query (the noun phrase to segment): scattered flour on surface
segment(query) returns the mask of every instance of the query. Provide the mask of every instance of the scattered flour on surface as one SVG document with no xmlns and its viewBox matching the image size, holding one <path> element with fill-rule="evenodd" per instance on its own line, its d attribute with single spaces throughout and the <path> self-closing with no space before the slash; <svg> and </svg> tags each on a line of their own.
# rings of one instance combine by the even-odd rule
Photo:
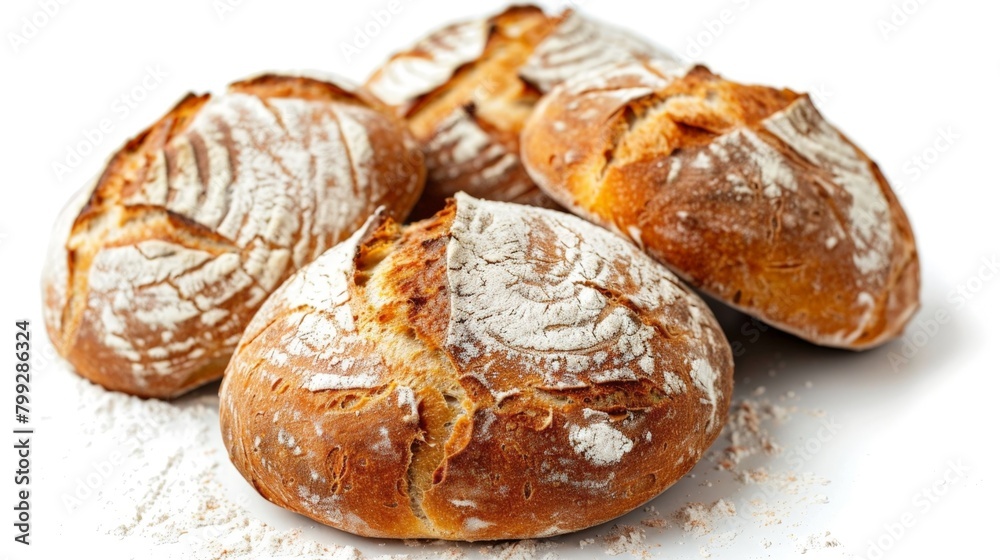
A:
<svg viewBox="0 0 1000 560">
<path fill-rule="evenodd" d="M 530 540 L 511 541 L 482 547 L 478 550 L 484 559 L 491 560 L 555 560 L 560 557 L 550 550 L 557 547 L 556 542 Z"/>
<path fill-rule="evenodd" d="M 353 560 L 361 558 L 360 552 L 353 547 L 319 543 L 305 537 L 297 530 L 281 531 L 259 520 L 247 510 L 245 500 L 232 497 L 232 491 L 223 485 L 224 474 L 222 468 L 228 461 L 218 433 L 218 399 L 213 396 L 195 396 L 172 402 L 146 400 L 107 391 L 84 380 L 66 375 L 78 400 L 81 439 L 94 442 L 110 442 L 124 455 L 122 466 L 108 476 L 88 501 L 100 504 L 101 516 L 96 523 L 99 532 L 125 539 L 142 538 L 154 546 L 171 546 L 171 550 L 186 551 L 186 557 L 195 559 L 322 558 Z"/>
<path fill-rule="evenodd" d="M 614 556 L 625 554 L 640 558 L 649 556 L 649 552 L 647 547 L 644 543 L 646 537 L 644 528 L 628 525 L 615 525 L 609 533 L 602 538 L 605 545 L 605 555 Z"/>
<path fill-rule="evenodd" d="M 719 500 L 711 505 L 700 503 L 689 503 L 675 514 L 685 532 L 701 535 L 709 534 L 714 530 L 719 521 L 736 516 L 736 507 L 732 502 L 725 500 Z"/>
<path fill-rule="evenodd" d="M 75 426 L 82 449 L 108 444 L 123 453 L 125 463 L 88 500 L 93 507 L 99 504 L 102 512 L 93 522 L 100 532 L 123 539 L 148 541 L 156 550 L 182 550 L 183 557 L 199 559 L 313 558 L 362 559 L 360 550 L 335 544 L 336 537 L 321 544 L 297 529 L 280 531 L 257 518 L 248 508 L 251 494 L 234 494 L 226 456 L 218 430 L 218 398 L 204 393 L 171 402 L 143 400 L 105 390 L 64 372 L 80 422 Z M 585 556 L 651 558 L 675 549 L 652 550 L 680 537 L 701 554 L 725 557 L 741 544 L 736 539 L 744 527 L 792 528 L 798 526 L 798 518 L 807 508 L 827 502 L 826 496 L 815 491 L 830 481 L 799 469 L 779 472 L 772 457 L 782 449 L 768 431 L 795 420 L 794 394 L 784 392 L 771 403 L 762 387 L 735 401 L 718 445 L 691 477 L 732 476 L 730 483 L 745 485 L 752 500 L 739 491 L 720 500 L 688 503 L 671 515 L 661 516 L 653 504 L 609 528 L 597 528 L 558 538 L 502 542 L 488 545 L 437 541 L 406 541 L 413 552 L 372 556 L 381 560 L 430 558 L 455 560 L 480 557 L 492 560 L 558 560 L 582 551 Z M 780 542 L 773 537 L 753 542 L 766 548 L 794 551 L 811 556 L 842 557 L 847 550 L 828 532 L 820 531 L 804 537 L 790 534 Z M 66 453 L 71 458 L 80 450 L 73 448 Z"/>
</svg>

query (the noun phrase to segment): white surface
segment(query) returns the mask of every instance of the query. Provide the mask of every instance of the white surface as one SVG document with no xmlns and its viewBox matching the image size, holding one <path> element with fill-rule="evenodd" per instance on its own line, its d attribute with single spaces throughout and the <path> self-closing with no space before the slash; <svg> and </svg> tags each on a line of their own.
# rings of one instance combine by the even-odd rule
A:
<svg viewBox="0 0 1000 560">
<path fill-rule="evenodd" d="M 1000 44 L 995 27 L 1000 8 L 996 3 L 962 1 L 864 0 L 819 3 L 788 0 L 715 0 L 707 2 L 578 1 L 583 12 L 629 28 L 684 55 L 698 35 L 707 46 L 697 57 L 728 78 L 808 90 L 826 116 L 879 161 L 900 195 L 917 233 L 924 280 L 923 309 L 907 334 L 919 347 L 908 361 L 895 367 L 888 354 L 905 350 L 902 340 L 862 355 L 817 349 L 768 329 L 755 344 L 753 331 L 740 332 L 743 317 L 729 317 L 730 337 L 746 348 L 737 361 L 737 399 L 763 383 L 772 397 L 794 390 L 795 420 L 771 429 L 785 447 L 808 446 L 801 467 L 831 482 L 822 488 L 828 504 L 790 504 L 781 524 L 763 525 L 753 518 L 736 517 L 714 534 L 698 537 L 673 528 L 647 530 L 645 547 L 651 556 L 734 558 L 791 556 L 807 536 L 829 531 L 844 547 L 822 553 L 869 555 L 870 545 L 907 511 L 915 513 L 915 525 L 896 538 L 884 558 L 961 557 L 992 549 L 998 493 L 993 430 L 998 368 L 995 354 L 1000 273 L 983 267 L 983 260 L 1000 258 L 996 169 L 1000 118 L 996 96 L 1000 83 Z M 217 10 L 226 0 L 68 2 L 15 52 L 10 40 L 46 2 L 14 0 L 0 6 L 4 43 L 0 48 L 4 79 L 0 107 L 3 201 L 0 205 L 1 331 L 12 339 L 15 319 L 32 319 L 36 353 L 46 351 L 40 309 L 38 280 L 48 233 L 57 211 L 125 139 L 156 119 L 186 91 L 218 90 L 230 81 L 266 69 L 321 69 L 359 81 L 383 58 L 446 19 L 486 14 L 500 2 L 401 0 L 402 9 L 348 62 L 341 50 L 387 1 L 331 2 L 228 0 L 235 8 L 220 16 Z M 88 457 L 64 457 L 59 433 L 49 430 L 72 405 L 67 372 L 56 363 L 36 372 L 32 389 L 35 424 L 33 527 L 31 549 L 12 542 L 13 477 L 6 474 L 4 553 L 13 558 L 53 558 L 56 553 L 112 558 L 165 558 L 168 551 L 139 540 L 123 540 L 98 533 L 99 506 L 69 515 L 58 500 L 66 482 L 81 474 Z M 322 542 L 354 544 L 367 554 L 416 553 L 421 550 L 394 542 L 361 540 L 281 511 L 260 499 L 230 468 L 232 492 L 263 519 L 280 528 L 303 526 L 310 537 Z M 653 502 L 666 515 L 690 501 L 710 503 L 722 497 L 740 505 L 753 491 L 705 461 L 687 478 Z M 106 131 L 92 152 L 58 178 L 52 166 L 104 119 Z M 558 557 L 604 557 L 602 544 L 580 550 L 578 542 L 608 527 L 559 539 Z M 930 488 L 957 462 L 969 470 L 926 507 L 916 495 Z M 823 421 L 802 411 L 820 409 L 839 426 L 830 441 L 810 445 Z M 143 98 L 129 107 L 119 97 L 144 85 Z M 777 455 L 763 461 L 775 473 L 792 460 Z M 879 24 L 894 16 L 900 28 L 884 37 Z M 10 411 L 14 376 L 10 372 L 2 390 Z M 9 447 L 2 462 L 5 472 L 13 471 L 15 457 Z M 935 160 L 922 169 L 913 163 L 914 156 Z M 149 68 L 166 76 L 146 78 Z M 11 372 L 12 356 L 2 361 Z"/>
</svg>

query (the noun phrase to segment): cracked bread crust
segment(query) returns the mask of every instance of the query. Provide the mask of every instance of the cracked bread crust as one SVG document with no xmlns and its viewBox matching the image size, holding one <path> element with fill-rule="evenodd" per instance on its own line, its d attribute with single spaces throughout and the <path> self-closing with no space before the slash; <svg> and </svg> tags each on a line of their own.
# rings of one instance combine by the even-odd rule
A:
<svg viewBox="0 0 1000 560">
<path fill-rule="evenodd" d="M 697 66 L 681 79 L 647 65 L 629 64 L 600 75 L 586 76 L 559 86 L 539 103 L 522 134 L 522 158 L 533 179 L 551 196 L 578 215 L 622 233 L 696 287 L 726 303 L 816 344 L 853 349 L 870 348 L 899 335 L 919 306 L 919 264 L 913 234 L 905 214 L 877 165 L 820 115 L 807 96 L 783 89 L 736 84 Z"/>
<path fill-rule="evenodd" d="M 444 206 L 445 199 L 460 191 L 481 198 L 557 208 L 556 204 L 535 186 L 519 161 L 519 135 L 524 122 L 539 97 L 570 76 L 604 68 L 625 59 L 657 58 L 673 69 L 682 65 L 661 50 L 621 30 L 588 20 L 570 11 L 550 16 L 536 6 L 515 6 L 491 17 L 449 25 L 427 36 L 409 49 L 394 55 L 366 81 L 366 88 L 398 111 L 406 119 L 426 154 L 428 169 L 428 185 L 414 212 L 414 220 L 429 217 Z"/>
<path fill-rule="evenodd" d="M 232 84 L 224 95 L 189 95 L 152 126 L 128 142 L 109 161 L 101 175 L 61 213 L 54 232 L 43 277 L 43 295 L 46 326 L 55 347 L 81 375 L 108 388 L 145 397 L 171 398 L 220 377 L 247 323 L 268 294 L 296 270 L 355 231 L 381 205 L 398 218 L 406 215 L 420 194 L 424 177 L 422 155 L 400 120 L 378 101 L 317 79 L 267 74 Z"/>
<path fill-rule="evenodd" d="M 460 196 L 434 217 L 405 227 L 382 215 L 299 272 L 269 298 L 246 331 L 222 381 L 220 419 L 224 443 L 237 470 L 268 500 L 331 526 L 370 537 L 487 540 L 552 536 L 599 524 L 641 505 L 675 482 L 694 465 L 722 429 L 732 389 L 732 357 L 726 339 L 706 306 L 671 274 L 619 236 L 563 213 Z"/>
</svg>

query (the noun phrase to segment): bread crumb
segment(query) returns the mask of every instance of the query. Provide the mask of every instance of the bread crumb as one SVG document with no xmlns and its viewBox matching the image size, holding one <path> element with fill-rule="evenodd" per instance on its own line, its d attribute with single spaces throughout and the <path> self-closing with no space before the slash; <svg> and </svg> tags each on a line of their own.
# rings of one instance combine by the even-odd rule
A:
<svg viewBox="0 0 1000 560">
<path fill-rule="evenodd" d="M 554 558 L 554 554 L 540 554 L 546 550 L 558 546 L 553 542 L 528 539 L 529 540 L 513 541 L 500 543 L 479 548 L 480 553 L 486 560 L 523 560 L 548 559 Z"/>
<path fill-rule="evenodd" d="M 675 513 L 675 517 L 681 524 L 685 532 L 702 535 L 710 533 L 714 529 L 717 522 L 736 515 L 736 509 L 734 503 L 721 499 L 710 506 L 695 502 L 689 503 Z"/>
<path fill-rule="evenodd" d="M 797 408 L 771 404 L 767 399 L 757 400 L 744 399 L 735 405 L 720 439 L 728 440 L 730 445 L 725 448 L 720 456 L 717 455 L 717 469 L 731 471 L 745 460 L 760 454 L 775 455 L 781 453 L 782 447 L 774 441 L 762 424 L 764 421 L 779 425 L 790 419 Z"/>
<path fill-rule="evenodd" d="M 607 555 L 614 556 L 627 553 L 633 556 L 643 557 L 648 556 L 649 552 L 643 545 L 645 538 L 645 532 L 642 528 L 629 525 L 615 525 L 612 529 L 603 539 L 605 546 L 605 552 Z"/>
<path fill-rule="evenodd" d="M 744 470 L 739 473 L 738 479 L 744 484 L 757 483 L 766 482 L 769 478 L 769 472 L 763 467 L 759 467 L 752 470 Z"/>
<path fill-rule="evenodd" d="M 811 551 L 832 548 L 838 548 L 843 546 L 837 539 L 832 536 L 830 530 L 825 532 L 812 534 L 803 543 L 799 543 L 798 550 L 800 554 L 805 554 Z"/>
</svg>

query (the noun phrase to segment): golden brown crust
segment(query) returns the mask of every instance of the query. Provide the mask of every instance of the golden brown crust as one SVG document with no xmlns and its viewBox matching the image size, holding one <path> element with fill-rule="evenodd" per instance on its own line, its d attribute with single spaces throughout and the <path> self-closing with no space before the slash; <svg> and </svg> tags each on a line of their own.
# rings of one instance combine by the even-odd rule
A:
<svg viewBox="0 0 1000 560">
<path fill-rule="evenodd" d="M 542 93 L 550 89 L 567 76 L 597 70 L 616 60 L 657 56 L 666 59 L 669 55 L 620 31 L 597 24 L 568 11 L 551 17 L 535 6 L 515 6 L 487 19 L 464 22 L 440 29 L 406 51 L 394 55 L 370 77 L 365 87 L 404 115 L 417 139 L 421 142 L 428 162 L 428 186 L 412 218 L 426 218 L 443 207 L 446 198 L 460 192 L 483 198 L 556 208 L 556 204 L 535 186 L 519 161 L 519 135 L 524 122 Z"/>
<path fill-rule="evenodd" d="M 268 500 L 327 524 L 365 536 L 483 540 L 551 536 L 602 523 L 649 500 L 689 471 L 723 426 L 732 386 L 732 357 L 724 337 L 705 305 L 668 273 L 615 235 L 560 213 L 462 198 L 432 218 L 403 228 L 390 220 L 376 220 L 298 273 L 269 299 L 245 334 L 223 380 L 220 420 L 225 443 L 236 468 Z M 510 274 L 522 279 L 504 288 L 502 276 Z"/>
<path fill-rule="evenodd" d="M 359 104 L 363 104 L 361 94 L 344 88 L 335 83 L 305 76 L 296 76 L 265 73 L 256 76 L 235 82 L 229 85 L 227 89 L 231 92 L 250 94 L 262 98 L 292 98 L 316 101 L 343 102 Z"/>
<path fill-rule="evenodd" d="M 899 334 L 919 305 L 919 269 L 913 235 L 906 217 L 879 169 L 864 153 L 823 120 L 806 96 L 790 91 L 728 82 L 700 66 L 679 79 L 647 66 L 628 65 L 606 75 L 564 84 L 545 98 L 527 124 L 522 137 L 522 157 L 533 178 L 548 193 L 574 212 L 625 234 L 695 286 L 725 302 L 817 344 L 857 349 L 875 346 Z"/>
<path fill-rule="evenodd" d="M 538 92 L 520 79 L 517 72 L 530 55 L 535 45 L 549 33 L 559 19 L 547 17 L 539 8 L 531 6 L 515 6 L 482 22 L 469 22 L 444 28 L 410 50 L 395 54 L 385 66 L 405 64 L 408 59 L 435 60 L 449 55 L 440 51 L 449 35 L 466 36 L 471 27 L 483 26 L 485 37 L 480 52 L 471 60 L 457 66 L 449 79 L 431 90 L 408 96 L 395 105 L 424 149 L 428 167 L 428 182 L 423 195 L 414 210 L 413 220 L 431 216 L 443 207 L 446 199 L 458 192 L 466 192 L 474 196 L 553 207 L 554 203 L 534 186 L 517 160 L 519 129 L 538 96 Z M 375 72 L 368 83 L 377 96 L 380 91 L 376 84 L 384 78 L 385 67 Z"/>
<path fill-rule="evenodd" d="M 56 348 L 82 375 L 111 389 L 148 397 L 170 398 L 219 377 L 244 327 L 268 293 L 288 275 L 354 230 L 380 205 L 398 217 L 406 214 L 418 198 L 424 175 L 422 157 L 402 123 L 386 107 L 335 85 L 312 78 L 268 74 L 233 84 L 224 96 L 188 95 L 157 122 L 128 142 L 109 161 L 101 175 L 60 218 L 43 281 L 47 328 Z"/>
</svg>

